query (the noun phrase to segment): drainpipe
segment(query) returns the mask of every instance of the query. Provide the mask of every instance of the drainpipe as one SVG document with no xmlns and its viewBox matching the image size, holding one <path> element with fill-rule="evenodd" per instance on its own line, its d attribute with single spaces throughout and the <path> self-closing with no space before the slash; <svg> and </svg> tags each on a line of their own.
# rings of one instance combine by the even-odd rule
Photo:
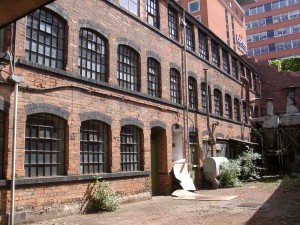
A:
<svg viewBox="0 0 300 225">
<path fill-rule="evenodd" d="M 188 95 L 188 76 L 186 70 L 187 68 L 186 63 L 187 65 L 186 52 L 186 29 L 185 14 L 185 10 L 183 10 L 182 20 L 183 28 L 183 62 L 182 60 L 183 66 L 183 72 L 185 88 L 185 130 L 186 135 L 185 138 L 185 147 L 186 151 L 185 154 L 187 158 L 188 165 L 190 165 L 191 162 L 190 162 L 189 135 L 189 126 L 188 117 L 189 119 L 188 112 L 188 100 L 189 102 Z M 188 166 L 188 173 L 190 170 L 190 166 Z"/>
<path fill-rule="evenodd" d="M 9 57 L 11 69 L 11 75 L 10 79 L 14 82 L 15 86 L 14 93 L 14 109 L 13 130 L 13 134 L 12 155 L 12 160 L 11 181 L 11 198 L 10 219 L 10 225 L 14 225 L 14 209 L 15 189 L 15 175 L 16 147 L 17 127 L 17 116 L 18 108 L 17 110 L 18 102 L 18 91 L 19 83 L 25 80 L 24 79 L 24 78 L 20 76 L 16 76 L 14 73 L 15 63 L 15 41 L 16 27 L 16 23 L 12 23 L 12 31 L 11 46 L 12 54 L 9 52 L 6 53 L 10 56 Z"/>
</svg>

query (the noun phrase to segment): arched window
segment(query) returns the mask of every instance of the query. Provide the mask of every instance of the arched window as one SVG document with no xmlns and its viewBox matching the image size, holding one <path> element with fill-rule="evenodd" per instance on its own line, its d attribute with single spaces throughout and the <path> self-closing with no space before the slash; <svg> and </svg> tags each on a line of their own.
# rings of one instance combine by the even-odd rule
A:
<svg viewBox="0 0 300 225">
<path fill-rule="evenodd" d="M 225 117 L 229 119 L 233 118 L 232 117 L 232 107 L 231 96 L 227 94 L 225 96 Z"/>
<path fill-rule="evenodd" d="M 118 48 L 118 80 L 119 86 L 135 91 L 139 91 L 139 82 L 140 84 L 139 77 L 139 55 L 136 51 L 129 47 L 122 45 L 121 44 Z"/>
<path fill-rule="evenodd" d="M 239 121 L 241 120 L 240 117 L 241 119 L 240 114 L 240 104 L 239 100 L 235 98 L 234 101 L 234 120 Z"/>
<path fill-rule="evenodd" d="M 171 101 L 175 103 L 180 103 L 180 76 L 179 72 L 175 69 L 170 69 L 170 89 Z"/>
<path fill-rule="evenodd" d="M 197 84 L 196 80 L 192 77 L 189 77 L 188 80 L 189 99 L 189 107 L 195 109 L 197 108 Z"/>
<path fill-rule="evenodd" d="M 82 123 L 80 129 L 80 169 L 82 174 L 88 174 L 103 173 L 108 172 L 108 135 L 109 129 L 108 125 L 100 121 L 93 120 L 89 120 Z"/>
<path fill-rule="evenodd" d="M 243 120 L 246 124 L 248 120 L 247 119 L 247 108 L 246 110 L 247 105 L 245 101 L 243 101 L 242 104 L 242 112 Z"/>
<path fill-rule="evenodd" d="M 65 175 L 65 121 L 57 116 L 49 114 L 34 114 L 29 116 L 28 117 L 26 123 L 25 146 L 25 177 L 31 177 L 48 176 Z"/>
<path fill-rule="evenodd" d="M 65 22 L 61 18 L 56 15 L 45 9 L 38 9 L 32 13 L 27 16 L 26 39 L 26 46 L 25 50 L 26 54 L 26 60 L 54 68 L 63 69 L 64 65 L 64 52 L 65 30 Z"/>
<path fill-rule="evenodd" d="M 201 84 L 201 98 L 202 110 L 206 112 L 207 108 L 207 105 L 209 105 L 209 111 L 211 114 L 212 110 L 211 97 L 211 93 L 210 86 L 208 86 L 208 99 L 206 96 L 206 84 L 207 83 L 203 82 Z"/>
<path fill-rule="evenodd" d="M 160 65 L 158 61 L 152 58 L 148 58 L 148 94 L 151 96 L 157 97 L 161 97 L 160 77 Z"/>
<path fill-rule="evenodd" d="M 137 171 L 142 170 L 141 160 L 142 156 L 141 158 L 142 133 L 141 129 L 135 126 L 131 125 L 126 125 L 121 128 L 120 140 L 121 140 L 120 148 L 121 164 L 121 170 L 124 171 Z"/>
<path fill-rule="evenodd" d="M 4 112 L 0 111 L 0 178 L 4 177 L 3 176 L 3 161 L 4 145 Z"/>
<path fill-rule="evenodd" d="M 223 116 L 222 100 L 222 94 L 220 90 L 216 89 L 214 89 L 214 103 L 215 111 L 215 115 L 222 116 Z"/>
<path fill-rule="evenodd" d="M 79 36 L 79 40 L 78 63 L 78 67 L 80 75 L 84 77 L 99 81 L 107 81 L 106 77 L 107 71 L 107 52 L 106 41 L 103 37 L 96 33 L 90 30 L 84 29 L 80 29 Z"/>
</svg>

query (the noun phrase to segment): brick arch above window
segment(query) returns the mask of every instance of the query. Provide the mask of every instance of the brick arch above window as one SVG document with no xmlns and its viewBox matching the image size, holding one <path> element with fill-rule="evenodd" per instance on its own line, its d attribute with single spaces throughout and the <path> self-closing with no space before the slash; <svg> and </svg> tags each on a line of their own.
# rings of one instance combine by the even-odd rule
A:
<svg viewBox="0 0 300 225">
<path fill-rule="evenodd" d="M 181 67 L 175 63 L 174 62 L 170 62 L 170 64 L 169 65 L 171 69 L 175 69 L 179 71 L 177 72 L 181 71 Z"/>
<path fill-rule="evenodd" d="M 193 77 L 196 81 L 197 79 L 197 74 L 191 71 L 188 71 L 187 73 L 189 77 Z"/>
<path fill-rule="evenodd" d="M 224 138 L 224 134 L 222 133 L 217 133 L 215 134 L 216 138 Z"/>
<path fill-rule="evenodd" d="M 46 113 L 55 115 L 60 117 L 66 120 L 68 120 L 70 113 L 66 110 L 60 107 L 54 105 L 43 103 L 38 103 L 36 104 L 35 103 L 31 104 L 25 105 L 25 111 L 27 116 L 30 115 L 38 113 Z"/>
<path fill-rule="evenodd" d="M 162 129 L 167 129 L 167 124 L 164 123 L 164 122 L 157 120 L 153 120 L 155 121 L 151 121 L 150 124 L 150 128 L 159 127 L 164 128 Z"/>
<path fill-rule="evenodd" d="M 80 28 L 79 30 L 83 28 L 85 28 L 93 30 L 97 32 L 101 35 L 105 37 L 107 39 L 109 39 L 110 34 L 109 33 L 106 29 L 105 29 L 99 24 L 89 20 L 80 19 L 82 20 L 79 20 L 79 24 Z"/>
<path fill-rule="evenodd" d="M 0 99 L 0 111 L 7 112 L 9 108 L 9 103 L 4 100 L 5 99 Z"/>
<path fill-rule="evenodd" d="M 221 87 L 222 86 L 217 85 L 219 84 L 214 84 L 213 87 L 213 89 L 215 89 L 221 92 L 222 94 L 223 92 L 223 91 Z"/>
<path fill-rule="evenodd" d="M 93 111 L 92 112 L 88 112 L 82 113 L 79 114 L 80 120 L 82 122 L 89 120 L 96 120 L 101 121 L 109 125 L 113 124 L 112 123 L 112 118 L 109 116 L 99 112 Z"/>
<path fill-rule="evenodd" d="M 62 7 L 63 6 L 56 4 L 54 1 L 53 3 L 46 5 L 45 8 L 49 9 L 59 15 L 65 20 L 68 21 L 70 17 L 70 15 L 67 11 L 67 10 Z"/>
<path fill-rule="evenodd" d="M 160 64 L 161 62 L 161 57 L 156 53 L 150 50 L 146 52 L 146 56 L 152 58 L 153 58 L 159 62 Z"/>
<path fill-rule="evenodd" d="M 139 127 L 141 129 L 145 128 L 144 127 L 144 123 L 137 119 L 130 117 L 128 118 L 124 118 L 120 120 L 120 126 L 122 127 L 128 125 L 133 125 Z"/>
<path fill-rule="evenodd" d="M 133 41 L 126 38 L 121 37 L 117 39 L 119 45 L 123 45 L 131 47 L 133 49 L 140 54 L 141 52 L 141 48 Z"/>
</svg>

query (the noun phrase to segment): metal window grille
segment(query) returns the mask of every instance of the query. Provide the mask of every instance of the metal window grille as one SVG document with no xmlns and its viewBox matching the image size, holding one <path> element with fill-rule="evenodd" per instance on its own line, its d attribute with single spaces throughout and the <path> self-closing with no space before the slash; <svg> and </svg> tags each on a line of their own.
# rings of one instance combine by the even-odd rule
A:
<svg viewBox="0 0 300 225">
<path fill-rule="evenodd" d="M 190 23 L 186 22 L 186 45 L 188 50 L 194 51 L 194 34 L 192 25 Z"/>
<path fill-rule="evenodd" d="M 245 74 L 244 67 L 241 63 L 239 69 L 241 70 L 239 72 L 241 77 L 245 77 Z"/>
<path fill-rule="evenodd" d="M 236 59 L 232 58 L 232 67 L 231 65 L 232 76 L 237 79 L 238 79 L 238 70 L 237 66 L 238 64 Z"/>
<path fill-rule="evenodd" d="M 160 97 L 160 82 L 159 84 L 160 79 L 159 62 L 151 58 L 148 58 L 148 94 L 155 97 Z"/>
<path fill-rule="evenodd" d="M 108 125 L 100 121 L 93 120 L 89 120 L 82 123 L 80 129 L 80 169 L 82 174 L 86 174 L 103 173 L 108 172 Z"/>
<path fill-rule="evenodd" d="M 177 27 L 177 15 L 175 11 L 173 9 L 169 8 L 168 11 L 168 21 L 169 33 L 169 37 L 173 39 L 178 40 Z"/>
<path fill-rule="evenodd" d="M 3 165 L 4 159 L 3 161 L 4 145 L 4 112 L 1 112 L 0 110 L 0 178 L 3 178 Z"/>
<path fill-rule="evenodd" d="M 194 108 L 192 109 L 196 109 L 197 107 L 197 93 L 196 86 L 197 88 L 196 81 L 194 78 L 190 77 L 188 78 L 188 82 L 189 98 L 189 107 Z"/>
<path fill-rule="evenodd" d="M 235 34 L 234 19 L 232 15 L 231 16 L 232 33 L 232 37 L 233 47 L 234 51 L 236 51 L 236 45 Z"/>
<path fill-rule="evenodd" d="M 208 103 L 209 105 L 209 110 L 211 114 L 212 111 L 211 96 L 211 91 L 209 85 L 208 88 L 208 101 L 210 102 L 207 102 L 206 93 L 206 86 L 204 82 L 202 82 L 201 85 L 201 100 L 202 110 L 206 112 Z"/>
<path fill-rule="evenodd" d="M 177 70 L 173 69 L 171 69 L 170 72 L 170 87 L 171 97 L 171 101 L 175 103 L 180 103 L 180 85 L 179 72 Z"/>
<path fill-rule="evenodd" d="M 234 99 L 234 118 L 236 121 L 240 121 L 240 104 L 238 99 Z"/>
<path fill-rule="evenodd" d="M 120 45 L 118 48 L 118 82 L 121 87 L 136 91 L 139 91 L 138 82 L 138 53 L 137 53 L 132 49 L 128 47 Z"/>
<path fill-rule="evenodd" d="M 121 143 L 120 147 L 121 165 L 121 170 L 124 171 L 137 171 L 141 170 L 141 131 L 138 127 L 130 125 L 126 125 L 128 126 L 123 126 L 121 129 Z"/>
<path fill-rule="evenodd" d="M 243 117 L 243 121 L 246 122 L 247 122 L 247 118 L 246 113 L 247 115 L 246 110 L 246 102 L 243 101 L 243 112 L 242 110 Z"/>
<path fill-rule="evenodd" d="M 219 67 L 220 65 L 220 58 L 219 49 L 217 43 L 216 43 L 212 41 L 211 40 L 212 56 L 212 64 L 215 66 Z"/>
<path fill-rule="evenodd" d="M 159 28 L 158 19 L 158 7 L 157 0 L 147 0 L 147 17 L 148 23 L 157 28 Z"/>
<path fill-rule="evenodd" d="M 25 48 L 26 60 L 36 63 L 55 68 L 62 69 L 64 66 L 63 62 L 64 58 L 64 38 L 65 22 L 57 16 L 48 11 L 42 9 L 38 9 L 32 13 L 27 16 L 26 37 L 26 44 Z"/>
<path fill-rule="evenodd" d="M 215 111 L 215 115 L 222 116 L 223 113 L 222 110 L 223 112 L 222 107 L 222 103 L 221 92 L 219 90 L 215 89 L 214 92 L 214 101 Z"/>
<path fill-rule="evenodd" d="M 199 44 L 199 49 L 200 57 L 205 59 L 208 60 L 208 44 L 206 36 L 201 32 L 199 30 L 198 34 Z"/>
<path fill-rule="evenodd" d="M 223 69 L 228 73 L 230 72 L 229 69 L 229 56 L 228 52 L 223 49 L 222 52 Z"/>
<path fill-rule="evenodd" d="M 249 88 L 252 89 L 252 82 L 251 75 L 251 71 L 247 69 L 246 71 L 246 75 L 249 82 Z"/>
<path fill-rule="evenodd" d="M 78 64 L 78 68 L 81 76 L 89 78 L 94 80 L 101 81 L 106 81 L 107 66 L 106 51 L 106 43 L 104 39 L 99 35 L 94 32 L 85 29 L 81 29 L 79 35 L 79 41 Z"/>
<path fill-rule="evenodd" d="M 49 176 L 64 175 L 65 171 L 64 162 L 65 164 L 65 121 L 60 118 L 50 114 L 36 114 L 28 116 L 26 123 L 25 146 L 25 176 L 30 177 Z"/>
<path fill-rule="evenodd" d="M 231 109 L 232 107 L 231 98 L 230 96 L 226 94 L 225 97 L 225 117 L 229 119 L 231 119 L 232 115 L 232 109 Z"/>
<path fill-rule="evenodd" d="M 228 14 L 227 9 L 225 9 L 225 15 L 226 29 L 227 41 L 227 43 L 230 47 L 230 40 L 229 29 Z"/>
</svg>

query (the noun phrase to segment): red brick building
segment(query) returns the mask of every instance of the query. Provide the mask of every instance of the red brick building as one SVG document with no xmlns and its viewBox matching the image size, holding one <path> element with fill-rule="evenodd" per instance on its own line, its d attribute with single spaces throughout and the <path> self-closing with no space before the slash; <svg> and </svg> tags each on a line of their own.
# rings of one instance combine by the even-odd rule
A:
<svg viewBox="0 0 300 225">
<path fill-rule="evenodd" d="M 282 0 L 278 1 L 272 0 L 257 0 L 257 2 L 243 6 L 245 11 L 247 32 L 248 56 L 252 56 L 257 58 L 257 60 L 263 61 L 271 59 L 274 59 L 292 56 L 299 56 L 300 48 L 300 0 Z"/>
<path fill-rule="evenodd" d="M 209 108 L 211 124 L 217 124 L 213 138 L 217 140 L 217 150 L 214 155 L 232 154 L 230 140 L 240 143 L 250 140 L 250 127 L 247 122 L 249 114 L 249 99 L 259 96 L 260 83 L 257 71 L 211 31 L 190 14 L 185 14 L 186 28 L 186 49 L 183 44 L 182 7 L 175 2 L 159 1 L 130 1 L 119 2 L 105 1 L 83 1 L 59 0 L 33 12 L 17 22 L 15 44 L 15 74 L 25 79 L 19 86 L 16 155 L 16 181 L 15 204 L 16 214 L 23 218 L 32 219 L 35 214 L 58 212 L 63 213 L 78 212 L 84 209 L 95 182 L 94 175 L 100 173 L 102 178 L 112 182 L 113 187 L 126 199 L 137 198 L 148 198 L 152 195 L 169 194 L 172 190 L 172 167 L 175 160 L 188 157 L 190 162 L 198 166 L 195 171 L 198 186 L 201 182 L 201 170 L 203 159 L 210 148 L 210 138 L 208 134 L 206 109 Z M 1 54 L 3 69 L 0 73 L 0 105 L 1 201 L 0 210 L 3 221 L 9 211 L 12 146 L 13 142 L 14 84 L 10 78 L 11 69 L 6 55 Z M 12 49 L 10 39 L 11 30 L 9 25 L 2 33 L 2 51 Z M 208 99 L 206 93 L 204 69 L 208 69 Z M 184 145 L 189 132 L 189 149 Z"/>
<path fill-rule="evenodd" d="M 240 55 L 247 54 L 246 37 L 245 22 L 244 12 L 239 3 L 235 0 L 231 1 L 217 0 L 179 0 L 178 2 L 189 12 L 194 16 L 212 31 L 220 38 L 230 47 Z"/>
</svg>

